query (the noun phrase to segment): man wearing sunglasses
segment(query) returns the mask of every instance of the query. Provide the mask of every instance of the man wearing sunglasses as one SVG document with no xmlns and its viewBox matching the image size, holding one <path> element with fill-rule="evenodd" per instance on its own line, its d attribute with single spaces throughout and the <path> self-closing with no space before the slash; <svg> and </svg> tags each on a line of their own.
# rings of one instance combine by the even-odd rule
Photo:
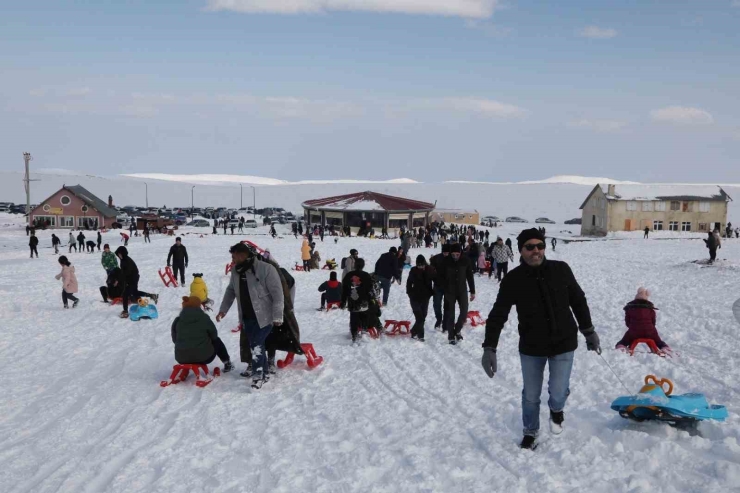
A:
<svg viewBox="0 0 740 493">
<path fill-rule="evenodd" d="M 539 429 L 540 397 L 543 383 L 545 366 L 549 366 L 549 379 L 548 383 L 551 433 L 561 434 L 564 417 L 563 411 L 569 392 L 569 383 L 575 350 L 578 346 L 577 335 L 579 330 L 586 337 L 587 349 L 601 353 L 599 338 L 593 327 L 586 298 L 568 265 L 564 262 L 545 259 L 546 246 L 543 234 L 536 229 L 528 229 L 521 232 L 517 239 L 521 257 L 519 266 L 514 269 L 502 280 L 496 301 L 488 317 L 482 362 L 486 374 L 492 378 L 497 370 L 496 351 L 501 331 L 508 318 L 511 307 L 516 305 L 519 323 L 519 348 L 524 385 L 522 394 L 523 430 L 524 436 L 520 447 L 534 450 Z"/>
</svg>

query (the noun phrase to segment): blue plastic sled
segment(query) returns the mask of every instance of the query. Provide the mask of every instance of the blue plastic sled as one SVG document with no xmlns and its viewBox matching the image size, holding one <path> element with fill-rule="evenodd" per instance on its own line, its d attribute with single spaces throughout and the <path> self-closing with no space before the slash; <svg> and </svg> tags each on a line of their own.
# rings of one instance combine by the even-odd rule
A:
<svg viewBox="0 0 740 493">
<path fill-rule="evenodd" d="M 133 321 L 137 321 L 141 319 L 158 319 L 158 312 L 155 304 L 149 304 L 143 307 L 137 304 L 132 304 L 129 309 L 129 319 Z"/>
<path fill-rule="evenodd" d="M 658 379 L 652 375 L 647 375 L 645 379 L 645 384 L 637 395 L 619 397 L 611 405 L 612 409 L 619 412 L 620 416 L 637 421 L 656 420 L 677 424 L 690 423 L 706 420 L 724 421 L 728 415 L 727 409 L 721 405 L 710 405 L 703 394 L 694 393 L 672 396 L 673 384 L 669 379 Z M 667 383 L 668 390 L 663 389 Z"/>
</svg>

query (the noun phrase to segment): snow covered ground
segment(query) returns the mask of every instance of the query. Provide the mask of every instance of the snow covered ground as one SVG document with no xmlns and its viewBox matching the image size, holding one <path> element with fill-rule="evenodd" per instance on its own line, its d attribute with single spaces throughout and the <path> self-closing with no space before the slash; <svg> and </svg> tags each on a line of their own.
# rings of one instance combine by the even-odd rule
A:
<svg viewBox="0 0 740 493">
<path fill-rule="evenodd" d="M 730 306 L 740 295 L 740 240 L 724 241 L 718 266 L 704 268 L 690 261 L 708 257 L 702 242 L 695 240 L 645 241 L 638 239 L 561 244 L 547 256 L 568 261 L 585 291 L 604 347 L 611 349 L 624 332 L 622 307 L 642 285 L 652 290 L 662 336 L 681 356 L 670 360 L 642 353 L 632 357 L 607 348 L 603 355 L 633 393 L 649 373 L 674 380 L 677 393 L 703 391 L 712 402 L 726 405 L 731 413 L 727 423 L 702 422 L 698 437 L 660 424 L 627 422 L 608 408 L 613 399 L 627 393 L 598 356 L 581 346 L 577 351 L 563 435 L 553 438 L 546 429 L 546 389 L 543 394 L 541 447 L 534 453 L 521 451 L 521 379 L 514 311 L 500 341 L 498 374 L 490 381 L 479 366 L 483 329 L 465 327 L 463 344 L 452 348 L 428 319 L 425 344 L 398 337 L 364 341 L 358 348 L 350 347 L 347 312 L 318 313 L 318 284 L 328 277 L 327 271 L 297 274 L 297 313 L 303 341 L 313 343 L 325 364 L 309 372 L 301 356 L 257 393 L 234 371 L 201 390 L 192 381 L 162 389 L 158 382 L 168 377 L 174 362 L 169 328 L 187 288 L 164 288 L 155 271 L 163 267 L 173 238 L 153 236 L 151 245 L 133 237 L 128 248 L 141 270 L 141 289 L 160 293 L 159 320 L 134 322 L 117 318 L 120 309 L 101 304 L 97 287 L 105 282 L 99 254 L 70 253 L 80 284 L 80 305 L 74 310 L 62 310 L 58 263 L 50 247 L 49 232 L 40 232 L 40 259 L 29 260 L 26 234 L 5 215 L 0 226 L 0 313 L 4 322 L 0 338 L 0 362 L 3 366 L 0 426 L 0 490 L 11 492 L 192 492 L 500 491 L 699 492 L 736 490 L 740 479 L 740 367 L 736 360 L 740 327 L 733 319 Z M 300 241 L 288 235 L 273 241 L 262 227 L 247 235 L 198 237 L 209 228 L 182 229 L 190 257 L 189 273 L 202 271 L 212 297 L 219 303 L 228 278 L 224 274 L 230 244 L 248 238 L 265 247 L 287 268 L 300 258 Z M 396 241 L 352 239 L 318 243 L 322 259 L 342 257 L 354 246 L 370 265 Z M 404 289 L 395 285 L 382 318 L 411 319 Z M 479 296 L 470 308 L 487 314 L 498 291 L 496 282 L 476 277 Z M 237 324 L 235 307 L 217 327 L 234 360 L 238 361 L 238 335 L 229 331 Z M 514 236 L 521 225 L 508 225 L 495 232 Z M 120 244 L 117 232 L 103 235 L 114 248 Z"/>
</svg>

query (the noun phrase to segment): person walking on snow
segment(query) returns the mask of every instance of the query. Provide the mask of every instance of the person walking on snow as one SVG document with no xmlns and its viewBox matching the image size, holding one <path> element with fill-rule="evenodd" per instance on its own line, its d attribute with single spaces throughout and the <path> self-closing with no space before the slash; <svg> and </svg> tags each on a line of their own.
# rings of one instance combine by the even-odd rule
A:
<svg viewBox="0 0 740 493">
<path fill-rule="evenodd" d="M 310 272 L 311 268 L 310 262 L 311 258 L 311 248 L 307 239 L 304 239 L 302 243 L 301 250 L 301 257 L 303 264 L 304 271 Z"/>
<path fill-rule="evenodd" d="M 36 258 L 38 258 L 38 250 L 37 248 L 39 240 L 38 239 L 35 235 L 35 233 L 31 233 L 29 240 L 30 254 L 30 258 L 33 258 L 34 253 L 36 254 Z"/>
<path fill-rule="evenodd" d="M 464 338 L 460 333 L 467 317 L 469 303 L 475 300 L 475 286 L 473 272 L 473 267 L 467 257 L 462 256 L 460 243 L 455 243 L 450 246 L 450 256 L 445 259 L 440 270 L 436 273 L 440 278 L 444 287 L 444 329 L 448 334 L 449 343 L 454 345 Z M 459 305 L 460 312 L 456 322 L 454 321 L 456 305 Z M 468 297 L 468 287 L 469 289 L 469 300 Z"/>
<path fill-rule="evenodd" d="M 553 237 L 551 240 L 551 244 L 553 251 L 554 252 L 556 248 L 557 243 L 557 239 Z"/>
<path fill-rule="evenodd" d="M 60 239 L 54 234 L 52 234 L 51 237 L 52 241 L 52 245 L 55 251 L 54 253 L 57 254 L 59 253 L 59 247 L 61 243 Z"/>
<path fill-rule="evenodd" d="M 128 245 L 128 241 L 130 237 L 130 236 L 125 233 L 121 232 L 120 234 L 122 239 L 123 242 L 124 240 L 124 246 L 126 246 Z"/>
<path fill-rule="evenodd" d="M 425 321 L 428 313 L 429 301 L 433 294 L 433 281 L 435 277 L 435 273 L 434 268 L 428 265 L 426 259 L 423 255 L 418 255 L 416 259 L 416 266 L 410 270 L 406 285 L 406 290 L 415 319 L 414 324 L 410 332 L 412 338 L 424 342 L 424 329 Z"/>
<path fill-rule="evenodd" d="M 81 253 L 85 251 L 85 235 L 84 235 L 81 230 L 77 236 L 78 246 L 78 252 L 80 252 Z"/>
<path fill-rule="evenodd" d="M 172 265 L 173 271 L 173 276 L 176 280 L 178 276 L 178 270 L 180 274 L 181 286 L 185 286 L 185 269 L 188 265 L 189 261 L 186 247 L 182 243 L 181 237 L 177 237 L 174 245 L 171 246 L 167 259 L 167 266 Z"/>
<path fill-rule="evenodd" d="M 381 286 L 383 294 L 382 302 L 385 307 L 388 304 L 389 294 L 392 283 L 395 281 L 400 285 L 402 280 L 401 264 L 399 266 L 398 251 L 396 247 L 391 247 L 388 251 L 380 256 L 375 265 L 375 269 L 374 273 Z"/>
<path fill-rule="evenodd" d="M 58 261 L 62 268 L 61 272 L 54 278 L 58 280 L 62 279 L 63 284 L 62 297 L 63 305 L 65 309 L 69 308 L 68 304 L 68 300 L 73 300 L 73 309 L 78 305 L 79 299 L 73 295 L 78 292 L 78 284 L 74 268 L 69 261 L 66 256 L 59 256 Z"/>
<path fill-rule="evenodd" d="M 97 231 L 97 248 L 99 252 L 101 250 L 102 238 L 100 231 Z"/>
<path fill-rule="evenodd" d="M 444 298 L 444 286 L 438 274 L 442 269 L 445 261 L 449 255 L 450 248 L 450 244 L 442 244 L 441 253 L 434 256 L 430 259 L 430 264 L 435 272 L 433 298 L 433 308 L 436 320 L 435 323 L 435 329 L 442 327 L 443 319 L 442 302 Z"/>
<path fill-rule="evenodd" d="M 644 229 L 644 239 L 648 239 L 649 238 L 649 234 L 650 230 L 648 226 L 647 225 Z"/>
<path fill-rule="evenodd" d="M 248 339 L 252 354 L 252 388 L 260 389 L 269 378 L 268 361 L 265 342 L 273 328 L 282 325 L 285 299 L 283 288 L 277 269 L 268 262 L 257 261 L 247 245 L 240 242 L 230 248 L 234 266 L 216 319 L 218 323 L 225 317 L 234 301 L 237 300 L 237 306 L 243 332 Z M 243 376 L 251 376 L 246 371 Z"/>
<path fill-rule="evenodd" d="M 158 294 L 152 294 L 145 292 L 139 291 L 138 286 L 140 276 L 138 268 L 135 262 L 128 255 L 128 250 L 123 246 L 117 248 L 116 255 L 120 261 L 121 276 L 118 282 L 118 284 L 123 286 L 123 293 L 122 298 L 123 310 L 119 318 L 129 318 L 128 307 L 131 300 L 141 297 L 151 298 L 155 304 L 158 302 Z"/>
<path fill-rule="evenodd" d="M 492 249 L 492 256 L 496 264 L 496 273 L 498 282 L 501 282 L 502 278 L 505 277 L 508 272 L 508 264 L 509 260 L 514 261 L 513 253 L 509 247 L 505 245 L 500 237 L 497 237 L 497 240 Z"/>
<path fill-rule="evenodd" d="M 577 335 L 579 330 L 586 339 L 588 350 L 601 354 L 599 338 L 593 326 L 586 298 L 568 265 L 564 262 L 545 259 L 544 251 L 546 247 L 545 238 L 538 229 L 529 229 L 521 232 L 517 239 L 521 256 L 520 265 L 514 269 L 503 279 L 495 302 L 488 316 L 481 363 L 487 375 L 492 379 L 497 371 L 497 348 L 501 332 L 507 320 L 512 306 L 516 306 L 519 320 L 519 349 L 524 386 L 522 396 L 523 439 L 520 446 L 525 449 L 535 449 L 540 425 L 539 420 L 540 399 L 545 367 L 549 365 L 549 388 L 550 428 L 554 434 L 561 434 L 564 417 L 564 409 L 569 392 L 569 384 L 575 351 L 578 345 Z"/>
<path fill-rule="evenodd" d="M 174 352 L 175 360 L 180 364 L 210 364 L 217 356 L 223 364 L 223 373 L 230 372 L 234 367 L 230 360 L 228 352 L 223 342 L 218 335 L 217 329 L 210 318 L 201 308 L 201 299 L 195 296 L 182 296 L 182 309 L 178 317 L 174 319 L 171 328 L 171 337 L 174 344 Z"/>
<path fill-rule="evenodd" d="M 341 282 L 344 284 L 346 275 L 351 271 L 355 270 L 355 262 L 358 258 L 359 254 L 356 249 L 351 249 L 349 257 L 342 258 L 341 265 L 342 271 Z"/>
<path fill-rule="evenodd" d="M 76 252 L 77 250 L 77 244 L 72 231 L 69 232 L 68 247 L 68 253 L 71 253 L 73 248 Z"/>
<path fill-rule="evenodd" d="M 710 258 L 709 263 L 713 263 L 716 259 L 716 254 L 718 246 L 716 236 L 712 232 L 708 232 L 708 237 L 704 241 L 706 246 L 709 250 Z"/>
<path fill-rule="evenodd" d="M 616 345 L 616 349 L 628 349 L 634 340 L 641 339 L 649 339 L 656 343 L 657 348 L 670 351 L 668 346 L 659 336 L 656 326 L 656 311 L 658 310 L 649 300 L 650 292 L 645 288 L 639 288 L 635 299 L 627 304 L 624 308 L 625 314 L 625 323 L 628 328 L 628 330 L 623 337 Z"/>
</svg>

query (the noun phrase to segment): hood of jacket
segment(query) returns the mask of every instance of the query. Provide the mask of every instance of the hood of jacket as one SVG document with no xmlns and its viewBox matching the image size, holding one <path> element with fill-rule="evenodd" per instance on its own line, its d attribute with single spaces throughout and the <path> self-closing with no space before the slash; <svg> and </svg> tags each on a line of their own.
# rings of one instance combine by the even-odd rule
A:
<svg viewBox="0 0 740 493">
<path fill-rule="evenodd" d="M 638 299 L 634 299 L 625 305 L 624 310 L 626 311 L 631 309 L 646 308 L 654 310 L 659 310 L 653 304 L 653 303 L 648 300 Z"/>
</svg>

